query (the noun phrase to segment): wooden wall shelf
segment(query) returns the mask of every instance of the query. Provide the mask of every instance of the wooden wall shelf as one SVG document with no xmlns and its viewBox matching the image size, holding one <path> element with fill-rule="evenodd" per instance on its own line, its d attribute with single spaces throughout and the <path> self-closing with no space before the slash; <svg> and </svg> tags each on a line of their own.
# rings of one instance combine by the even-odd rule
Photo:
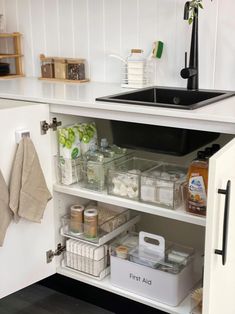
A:
<svg viewBox="0 0 235 314">
<path fill-rule="evenodd" d="M 14 32 L 12 33 L 0 33 L 0 38 L 12 38 L 21 36 L 22 34 L 18 32 Z"/>
<path fill-rule="evenodd" d="M 45 78 L 39 77 L 39 80 L 50 81 L 62 82 L 71 83 L 85 83 L 90 81 L 89 79 L 79 80 L 65 79 L 49 78 Z"/>
<path fill-rule="evenodd" d="M 4 76 L 0 76 L 0 80 L 12 79 L 15 78 L 23 77 L 26 75 L 22 74 L 11 74 Z"/>
<path fill-rule="evenodd" d="M 23 57 L 23 55 L 21 54 L 0 54 L 0 59 L 9 58 L 16 58 Z"/>
<path fill-rule="evenodd" d="M 13 46 L 13 51 L 12 53 L 8 53 L 1 51 L 0 54 L 0 61 L 5 63 L 4 59 L 13 59 L 13 65 L 11 62 L 10 69 L 10 73 L 5 75 L 0 75 L 0 80 L 4 79 L 8 79 L 20 77 L 24 76 L 23 71 L 22 61 L 23 55 L 21 49 L 21 38 L 22 34 L 18 32 L 14 32 L 12 33 L 0 33 L 0 40 L 7 40 L 6 45 L 7 43 L 7 48 L 10 44 L 10 40 L 11 42 L 11 46 Z M 11 69 L 12 65 L 15 69 L 13 70 Z"/>
</svg>

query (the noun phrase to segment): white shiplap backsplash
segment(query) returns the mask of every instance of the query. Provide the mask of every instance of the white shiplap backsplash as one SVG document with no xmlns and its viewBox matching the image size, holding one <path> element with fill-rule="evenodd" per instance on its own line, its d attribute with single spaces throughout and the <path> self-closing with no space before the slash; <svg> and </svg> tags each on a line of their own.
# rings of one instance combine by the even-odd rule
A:
<svg viewBox="0 0 235 314">
<path fill-rule="evenodd" d="M 119 82 L 121 63 L 117 60 L 109 57 L 110 52 L 125 57 L 131 48 L 142 48 L 147 54 L 151 51 L 152 41 L 161 40 L 165 43 L 163 57 L 155 61 L 155 83 L 159 85 L 178 86 L 186 86 L 186 81 L 180 78 L 180 71 L 184 65 L 184 52 L 189 49 L 191 28 L 183 18 L 184 0 L 0 0 L 0 10 L 5 16 L 7 32 L 19 31 L 23 33 L 24 60 L 25 72 L 27 76 L 40 76 L 39 54 L 69 57 L 82 57 L 87 59 L 89 64 L 89 75 L 92 80 L 96 81 Z M 200 52 L 199 56 L 200 64 L 200 88 L 235 89 L 235 42 L 232 35 L 235 30 L 235 21 L 233 17 L 235 9 L 235 0 L 204 0 L 204 9 L 200 10 L 199 25 Z"/>
</svg>

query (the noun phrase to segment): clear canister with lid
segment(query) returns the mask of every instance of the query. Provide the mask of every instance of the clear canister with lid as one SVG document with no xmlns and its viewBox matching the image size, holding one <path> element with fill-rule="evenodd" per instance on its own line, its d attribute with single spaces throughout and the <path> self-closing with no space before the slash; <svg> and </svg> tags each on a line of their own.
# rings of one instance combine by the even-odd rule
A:
<svg viewBox="0 0 235 314">
<path fill-rule="evenodd" d="M 59 58 L 54 58 L 54 77 L 58 79 L 66 79 L 67 67 L 67 63 L 66 59 L 62 58 L 61 58 L 57 57 Z"/>
<path fill-rule="evenodd" d="M 84 207 L 83 205 L 79 205 L 75 204 L 70 207 L 70 232 L 77 235 L 83 233 L 83 219 Z"/>
<path fill-rule="evenodd" d="M 84 236 L 88 238 L 96 238 L 98 235 L 98 210 L 94 208 L 89 208 L 84 211 Z"/>
<path fill-rule="evenodd" d="M 67 79 L 72 80 L 76 80 L 81 81 L 85 80 L 85 59 L 73 59 L 69 58 L 71 59 L 67 59 Z"/>
</svg>

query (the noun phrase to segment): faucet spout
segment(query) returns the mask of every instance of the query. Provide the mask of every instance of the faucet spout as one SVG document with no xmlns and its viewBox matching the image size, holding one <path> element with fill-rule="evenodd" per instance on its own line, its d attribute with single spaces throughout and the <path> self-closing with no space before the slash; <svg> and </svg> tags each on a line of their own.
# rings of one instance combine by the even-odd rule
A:
<svg viewBox="0 0 235 314">
<path fill-rule="evenodd" d="M 186 63 L 184 68 L 181 71 L 181 77 L 185 79 L 188 79 L 187 85 L 187 89 L 192 90 L 198 90 L 199 73 L 198 68 L 198 8 L 194 8 L 194 15 L 192 28 L 191 39 L 190 55 L 189 60 L 189 64 L 188 68 Z M 185 3 L 184 12 L 184 19 L 187 19 L 189 14 L 189 1 Z"/>
<path fill-rule="evenodd" d="M 190 3 L 188 0 L 185 4 L 184 9 L 184 20 L 188 20 L 189 18 L 189 13 Z"/>
</svg>

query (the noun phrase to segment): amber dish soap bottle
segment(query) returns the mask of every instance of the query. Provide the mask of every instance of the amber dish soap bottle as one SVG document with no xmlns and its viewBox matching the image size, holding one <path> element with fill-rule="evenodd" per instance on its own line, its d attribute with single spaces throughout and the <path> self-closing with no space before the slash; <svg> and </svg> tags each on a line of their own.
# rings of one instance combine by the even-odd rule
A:
<svg viewBox="0 0 235 314">
<path fill-rule="evenodd" d="M 186 210 L 191 213 L 204 216 L 206 215 L 207 196 L 208 174 L 208 163 L 205 157 L 205 153 L 202 151 L 198 151 L 196 159 L 192 161 L 189 167 L 188 174 L 187 179 L 188 177 L 188 188 Z"/>
</svg>

